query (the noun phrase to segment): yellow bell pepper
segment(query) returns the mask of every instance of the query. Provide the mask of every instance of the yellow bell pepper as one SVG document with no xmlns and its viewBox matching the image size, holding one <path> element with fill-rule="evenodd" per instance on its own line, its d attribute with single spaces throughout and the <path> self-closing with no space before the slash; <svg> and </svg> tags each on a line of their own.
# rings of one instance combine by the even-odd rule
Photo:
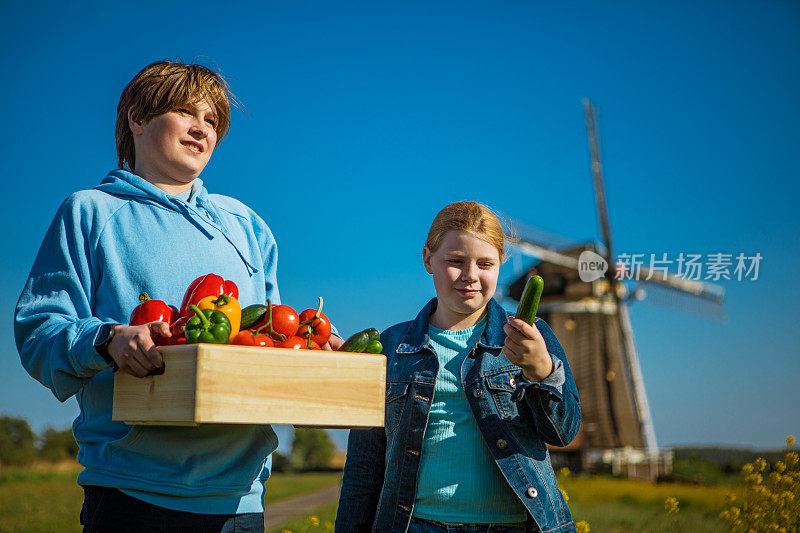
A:
<svg viewBox="0 0 800 533">
<path fill-rule="evenodd" d="M 237 299 L 231 296 L 225 294 L 217 296 L 209 296 L 201 299 L 197 306 L 202 310 L 208 309 L 220 311 L 228 318 L 231 324 L 231 332 L 229 340 L 230 343 L 239 331 L 241 323 L 241 307 Z"/>
</svg>

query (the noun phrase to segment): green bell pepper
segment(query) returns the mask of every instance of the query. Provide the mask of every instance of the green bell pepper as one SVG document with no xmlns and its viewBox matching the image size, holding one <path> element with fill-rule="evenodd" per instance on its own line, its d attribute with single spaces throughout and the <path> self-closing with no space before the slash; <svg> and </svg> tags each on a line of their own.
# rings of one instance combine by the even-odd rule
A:
<svg viewBox="0 0 800 533">
<path fill-rule="evenodd" d="M 188 308 L 196 314 L 189 319 L 185 327 L 185 335 L 187 344 L 200 343 L 205 343 L 228 344 L 231 332 L 231 325 L 229 319 L 223 312 L 210 309 L 201 310 L 197 305 L 192 305 Z"/>
</svg>

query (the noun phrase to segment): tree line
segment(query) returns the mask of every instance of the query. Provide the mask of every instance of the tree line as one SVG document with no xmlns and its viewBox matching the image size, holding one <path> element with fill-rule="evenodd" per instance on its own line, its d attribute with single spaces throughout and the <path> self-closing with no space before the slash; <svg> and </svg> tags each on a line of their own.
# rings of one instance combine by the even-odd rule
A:
<svg viewBox="0 0 800 533">
<path fill-rule="evenodd" d="M 38 435 L 34 432 L 26 419 L 12 416 L 0 416 L 0 465 L 26 465 L 37 460 L 51 461 L 53 462 L 76 457 L 78 452 L 78 446 L 70 428 L 59 430 L 51 427 L 47 428 Z"/>
</svg>

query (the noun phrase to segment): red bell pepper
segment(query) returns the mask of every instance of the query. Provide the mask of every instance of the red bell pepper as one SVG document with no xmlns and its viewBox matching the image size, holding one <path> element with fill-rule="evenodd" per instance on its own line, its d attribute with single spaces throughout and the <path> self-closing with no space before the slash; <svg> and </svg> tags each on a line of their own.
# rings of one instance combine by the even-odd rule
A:
<svg viewBox="0 0 800 533">
<path fill-rule="evenodd" d="M 220 276 L 212 273 L 197 278 L 190 285 L 185 294 L 181 305 L 180 312 L 180 316 L 194 316 L 194 313 L 188 308 L 192 305 L 197 305 L 204 298 L 208 296 L 218 296 L 224 294 L 237 299 L 239 295 L 238 288 L 233 281 L 225 280 Z"/>
<path fill-rule="evenodd" d="M 186 344 L 184 328 L 190 317 L 186 316 L 180 316 L 175 321 L 170 324 L 170 331 L 172 336 L 168 339 L 164 339 L 164 344 L 171 345 Z"/>
<path fill-rule="evenodd" d="M 172 320 L 173 312 L 171 308 L 164 301 L 151 299 L 148 294 L 143 292 L 139 297 L 140 304 L 134 309 L 130 317 L 129 325 L 141 325 L 153 322 L 165 322 L 169 324 Z"/>
</svg>

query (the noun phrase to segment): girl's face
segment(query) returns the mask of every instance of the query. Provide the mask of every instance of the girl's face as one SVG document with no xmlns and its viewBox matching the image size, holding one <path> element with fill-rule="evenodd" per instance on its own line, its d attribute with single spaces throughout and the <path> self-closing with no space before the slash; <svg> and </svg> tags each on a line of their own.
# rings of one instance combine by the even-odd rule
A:
<svg viewBox="0 0 800 533">
<path fill-rule="evenodd" d="M 483 316 L 487 305 L 495 292 L 499 273 L 500 259 L 498 250 L 491 244 L 472 233 L 464 231 L 448 231 L 438 249 L 432 253 L 426 246 L 423 251 L 424 264 L 428 273 L 432 274 L 439 305 L 430 321 L 436 328 L 457 330 L 469 328 L 478 322 Z"/>
</svg>

